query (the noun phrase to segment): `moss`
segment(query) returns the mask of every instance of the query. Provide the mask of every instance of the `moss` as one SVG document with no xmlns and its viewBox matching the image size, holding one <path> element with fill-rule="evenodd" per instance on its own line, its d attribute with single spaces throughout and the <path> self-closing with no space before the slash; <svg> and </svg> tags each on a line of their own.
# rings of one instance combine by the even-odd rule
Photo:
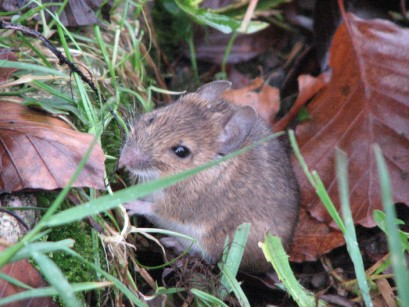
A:
<svg viewBox="0 0 409 307">
<path fill-rule="evenodd" d="M 75 242 L 73 249 L 88 261 L 93 261 L 93 250 L 90 226 L 83 222 L 75 222 L 70 224 L 54 228 L 48 236 L 48 241 L 57 241 L 69 238 L 73 239 Z M 96 275 L 93 269 L 88 266 L 79 259 L 62 252 L 57 252 L 49 256 L 56 263 L 70 283 L 92 281 L 96 279 Z"/>
<path fill-rule="evenodd" d="M 79 221 L 56 227 L 51 228 L 50 232 L 42 239 L 49 242 L 54 241 L 54 242 L 67 239 L 73 239 L 75 242 L 72 249 L 79 254 L 85 259 L 91 262 L 95 261 L 93 240 L 92 237 L 92 227 L 83 221 Z M 97 276 L 95 271 L 79 259 L 63 252 L 55 252 L 47 255 L 60 269 L 70 284 L 71 283 L 88 282 L 97 280 Z M 37 196 L 38 207 L 46 209 L 51 206 L 51 205 L 59 193 L 47 192 L 39 192 Z M 85 304 L 85 293 L 77 293 L 76 295 L 79 300 Z M 65 201 L 59 210 L 64 210 L 70 207 L 72 205 L 68 205 L 68 201 Z M 102 248 L 99 248 L 98 253 L 100 258 L 104 260 L 104 252 Z M 60 297 L 55 297 L 56 301 L 62 304 Z"/>
<path fill-rule="evenodd" d="M 117 157 L 118 158 L 121 146 L 121 133 L 119 125 L 116 121 L 111 121 L 107 127 L 105 128 L 103 136 L 101 137 L 101 141 L 104 151 L 108 156 Z M 106 172 L 108 175 L 109 181 L 111 185 L 115 185 L 117 183 L 117 179 L 114 175 L 116 170 L 117 164 L 117 159 L 107 159 L 105 162 Z"/>
<path fill-rule="evenodd" d="M 51 228 L 46 238 L 46 241 L 58 241 L 68 239 L 73 239 L 75 242 L 73 248 L 73 250 L 89 261 L 93 262 L 94 256 L 93 250 L 92 229 L 88 224 L 82 221 L 79 221 L 56 227 Z M 70 283 L 93 281 L 97 280 L 95 271 L 80 260 L 69 255 L 63 252 L 56 252 L 48 255 L 56 264 L 61 270 Z M 47 208 L 51 205 L 58 193 L 47 192 L 49 193 L 39 193 L 37 197 L 38 203 L 40 207 Z M 64 210 L 70 207 L 66 201 L 61 205 L 61 210 Z M 100 249 L 99 254 L 104 253 Z"/>
</svg>

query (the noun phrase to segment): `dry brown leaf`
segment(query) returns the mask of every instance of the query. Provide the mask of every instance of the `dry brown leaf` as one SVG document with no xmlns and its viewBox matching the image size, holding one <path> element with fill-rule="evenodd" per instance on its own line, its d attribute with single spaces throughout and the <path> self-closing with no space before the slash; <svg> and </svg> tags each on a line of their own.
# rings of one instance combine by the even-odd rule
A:
<svg viewBox="0 0 409 307">
<path fill-rule="evenodd" d="M 12 51 L 5 49 L 0 49 L 0 60 L 17 61 L 17 57 L 16 56 Z M 1 83 L 8 79 L 11 74 L 17 69 L 13 68 L 8 68 L 0 67 L 0 83 Z"/>
<path fill-rule="evenodd" d="M 235 89 L 227 91 L 223 93 L 223 97 L 241 106 L 250 106 L 254 108 L 259 116 L 267 123 L 270 124 L 271 120 L 276 114 L 280 106 L 280 102 L 279 89 L 274 87 L 269 86 L 261 77 L 255 79 L 252 83 L 245 87 L 239 89 Z"/>
<path fill-rule="evenodd" d="M 26 260 L 22 260 L 20 261 L 14 262 L 6 265 L 1 269 L 1 273 L 18 280 L 33 288 L 39 288 L 43 287 L 47 285 L 43 279 L 38 271 Z M 43 307 L 54 306 L 59 306 L 48 297 L 40 298 L 33 298 L 19 301 L 12 303 L 6 305 L 9 307 L 41 306 Z M 3 279 L 0 279 L 0 297 L 4 298 L 10 296 L 19 292 L 24 291 L 24 289 L 10 283 L 9 283 Z M 0 251 L 3 251 L 5 248 L 0 245 Z"/>
<path fill-rule="evenodd" d="M 299 218 L 299 222 L 297 225 L 290 251 L 290 260 L 296 262 L 313 261 L 317 260 L 317 255 L 321 255 L 331 251 L 334 247 L 343 245 L 345 242 L 342 232 L 332 228 L 322 223 L 317 222 L 314 218 L 312 218 L 305 208 L 301 208 Z"/>
<path fill-rule="evenodd" d="M 85 154 L 94 137 L 93 135 L 78 132 L 73 130 L 61 120 L 33 111 L 26 107 L 15 103 L 0 101 L 0 179 L 0 193 L 8 193 L 25 189 L 45 189 L 50 190 L 65 187 L 75 171 L 80 161 Z M 72 187 L 90 187 L 98 189 L 104 189 L 104 153 L 99 145 L 95 145 L 86 165 Z"/>
<path fill-rule="evenodd" d="M 311 120 L 297 127 L 297 140 L 308 166 L 318 172 L 337 208 L 339 204 L 335 174 L 334 151 L 335 147 L 341 147 L 349 156 L 349 181 L 351 208 L 355 222 L 367 227 L 375 226 L 372 216 L 373 210 L 382 208 L 376 165 L 373 152 L 373 144 L 378 143 L 381 147 L 389 169 L 393 192 L 394 201 L 408 203 L 409 199 L 408 179 L 409 163 L 409 141 L 408 137 L 409 127 L 409 51 L 409 30 L 403 29 L 388 21 L 382 20 L 363 20 L 347 13 L 347 27 L 343 24 L 336 32 L 331 50 L 330 65 L 333 71 L 330 82 L 308 106 Z M 303 204 L 315 219 L 333 225 L 334 224 L 308 182 L 298 164 L 294 163 L 303 194 Z"/>
</svg>

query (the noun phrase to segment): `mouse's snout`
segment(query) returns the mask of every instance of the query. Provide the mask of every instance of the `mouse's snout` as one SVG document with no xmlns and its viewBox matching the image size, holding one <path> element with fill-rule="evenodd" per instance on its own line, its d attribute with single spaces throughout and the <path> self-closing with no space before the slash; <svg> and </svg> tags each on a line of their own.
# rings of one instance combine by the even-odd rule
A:
<svg viewBox="0 0 409 307">
<path fill-rule="evenodd" d="M 122 151 L 118 164 L 119 168 L 125 167 L 129 170 L 140 170 L 146 168 L 149 163 L 149 155 L 137 148 L 132 148 L 128 146 L 126 146 Z"/>
</svg>

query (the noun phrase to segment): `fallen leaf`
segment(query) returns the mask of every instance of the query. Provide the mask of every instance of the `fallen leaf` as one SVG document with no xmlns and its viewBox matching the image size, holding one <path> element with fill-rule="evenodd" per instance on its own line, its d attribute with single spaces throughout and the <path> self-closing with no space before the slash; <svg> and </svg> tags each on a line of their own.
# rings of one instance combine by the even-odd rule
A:
<svg viewBox="0 0 409 307">
<path fill-rule="evenodd" d="M 8 193 L 26 189 L 45 189 L 50 190 L 65 187 L 78 166 L 79 162 L 85 154 L 94 137 L 93 135 L 74 131 L 63 121 L 32 110 L 20 104 L 0 101 L 0 193 Z M 104 189 L 104 154 L 99 144 L 95 145 L 86 165 L 72 187 L 90 187 L 98 189 Z"/>
<path fill-rule="evenodd" d="M 0 60 L 16 61 L 17 59 L 16 55 L 11 51 L 7 49 L 0 49 Z M 14 68 L 8 68 L 0 67 L 0 83 L 6 81 L 13 72 L 17 70 Z"/>
<path fill-rule="evenodd" d="M 313 261 L 317 260 L 318 255 L 326 254 L 336 247 L 344 244 L 345 242 L 342 232 L 336 229 L 334 229 L 323 223 L 318 222 L 309 214 L 305 208 L 301 208 L 299 218 L 299 222 L 297 225 L 289 254 L 290 256 L 290 260 L 296 262 Z"/>
<path fill-rule="evenodd" d="M 238 89 L 229 90 L 223 93 L 223 97 L 241 106 L 250 106 L 254 108 L 256 112 L 265 122 L 269 124 L 276 114 L 280 106 L 280 102 L 279 89 L 274 87 L 269 86 L 262 78 L 256 78 L 252 83 L 245 87 Z"/>
<path fill-rule="evenodd" d="M 382 209 L 377 170 L 373 150 L 373 144 L 378 143 L 381 147 L 389 169 L 394 201 L 408 204 L 409 196 L 408 182 L 409 160 L 408 150 L 409 146 L 408 134 L 409 130 L 409 52 L 409 30 L 403 29 L 388 21 L 382 20 L 363 20 L 347 13 L 347 26 L 341 25 L 334 36 L 330 58 L 330 65 L 332 69 L 331 81 L 307 107 L 311 120 L 297 127 L 297 140 L 308 166 L 319 173 L 333 202 L 339 209 L 339 202 L 335 172 L 334 149 L 338 147 L 345 151 L 349 158 L 349 184 L 352 214 L 355 222 L 369 228 L 375 226 L 372 216 L 373 209 Z M 314 190 L 307 181 L 298 163 L 293 161 L 303 196 L 302 203 L 315 219 L 336 227 L 334 223 L 317 197 Z"/>
<path fill-rule="evenodd" d="M 47 285 L 39 273 L 26 259 L 11 263 L 6 265 L 1 269 L 1 273 L 18 280 L 33 288 L 39 288 L 44 287 Z M 49 297 L 37 297 L 39 298 L 34 298 L 17 301 L 6 305 L 9 307 L 41 306 L 59 306 Z M 10 283 L 3 279 L 0 279 L 0 297 L 4 298 L 25 290 L 22 288 Z M 3 251 L 5 248 L 0 245 L 0 251 Z"/>
</svg>

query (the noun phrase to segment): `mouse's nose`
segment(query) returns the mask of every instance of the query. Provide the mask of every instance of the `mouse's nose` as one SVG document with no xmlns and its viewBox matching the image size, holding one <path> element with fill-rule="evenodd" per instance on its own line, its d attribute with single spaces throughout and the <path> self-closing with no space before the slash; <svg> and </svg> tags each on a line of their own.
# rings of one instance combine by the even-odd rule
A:
<svg viewBox="0 0 409 307">
<path fill-rule="evenodd" d="M 149 156 L 145 153 L 138 149 L 133 148 L 129 149 L 130 148 L 125 148 L 121 154 L 118 164 L 119 169 L 124 167 L 128 169 L 140 169 L 142 165 L 145 165 L 149 159 Z"/>
</svg>

